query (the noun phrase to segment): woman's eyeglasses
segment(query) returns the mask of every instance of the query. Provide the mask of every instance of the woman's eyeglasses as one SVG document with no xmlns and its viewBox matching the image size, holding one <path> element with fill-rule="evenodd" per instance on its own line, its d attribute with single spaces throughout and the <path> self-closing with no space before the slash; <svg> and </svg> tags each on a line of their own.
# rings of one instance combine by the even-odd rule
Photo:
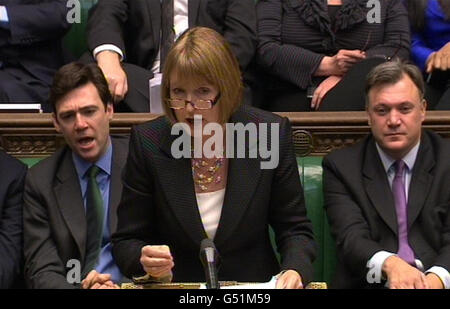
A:
<svg viewBox="0 0 450 309">
<path fill-rule="evenodd" d="M 218 102 L 219 96 L 215 98 L 210 100 L 196 99 L 190 100 L 174 98 L 176 99 L 166 99 L 166 101 L 171 109 L 175 109 L 176 110 L 185 108 L 188 103 L 191 104 L 194 109 L 202 110 L 206 110 L 210 109 Z"/>
</svg>

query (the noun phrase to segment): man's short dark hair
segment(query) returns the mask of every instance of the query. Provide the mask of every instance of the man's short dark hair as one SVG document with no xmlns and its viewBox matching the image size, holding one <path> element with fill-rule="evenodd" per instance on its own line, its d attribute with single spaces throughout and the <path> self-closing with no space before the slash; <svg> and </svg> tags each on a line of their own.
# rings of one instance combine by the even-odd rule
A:
<svg viewBox="0 0 450 309">
<path fill-rule="evenodd" d="M 54 112 L 56 112 L 56 106 L 59 101 L 70 92 L 73 90 L 91 83 L 95 86 L 106 110 L 107 105 L 112 103 L 112 97 L 106 80 L 100 68 L 95 63 L 85 64 L 78 62 L 73 62 L 61 67 L 55 74 L 49 97 L 49 102 L 52 107 Z"/>
<path fill-rule="evenodd" d="M 397 59 L 391 61 L 385 62 L 377 66 L 371 70 L 367 77 L 366 82 L 365 90 L 366 98 L 366 108 L 369 103 L 369 93 L 371 89 L 378 86 L 387 85 L 392 85 L 398 82 L 406 75 L 410 78 L 417 88 L 421 99 L 423 99 L 425 91 L 425 87 L 423 78 L 421 73 L 418 67 L 408 62 Z"/>
</svg>

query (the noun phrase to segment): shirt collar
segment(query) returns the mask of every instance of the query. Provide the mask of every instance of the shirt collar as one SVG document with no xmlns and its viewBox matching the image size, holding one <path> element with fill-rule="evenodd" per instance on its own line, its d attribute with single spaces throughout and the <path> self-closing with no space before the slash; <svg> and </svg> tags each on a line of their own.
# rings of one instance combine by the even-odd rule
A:
<svg viewBox="0 0 450 309">
<path fill-rule="evenodd" d="M 108 142 L 109 144 L 106 151 L 103 155 L 95 164 L 96 165 L 104 172 L 109 175 L 111 174 L 112 151 L 112 145 L 110 137 Z M 87 171 L 92 165 L 92 163 L 87 161 L 83 159 L 74 152 L 72 152 L 72 157 L 75 167 L 80 178 L 84 178 Z"/>
<path fill-rule="evenodd" d="M 409 171 L 411 171 L 415 163 L 417 157 L 418 151 L 420 144 L 420 140 L 402 159 L 405 163 L 407 166 Z M 393 164 L 396 160 L 391 157 L 382 150 L 380 146 L 376 142 L 376 147 L 379 154 L 385 170 L 387 174 L 390 168 L 391 168 Z"/>
</svg>

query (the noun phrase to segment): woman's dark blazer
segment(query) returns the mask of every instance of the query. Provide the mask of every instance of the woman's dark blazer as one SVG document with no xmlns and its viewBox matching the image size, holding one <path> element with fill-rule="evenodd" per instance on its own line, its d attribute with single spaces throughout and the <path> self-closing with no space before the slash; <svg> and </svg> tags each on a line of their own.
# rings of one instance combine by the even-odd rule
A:
<svg viewBox="0 0 450 309">
<path fill-rule="evenodd" d="M 408 15 L 400 0 L 386 0 L 374 1 L 381 4 L 379 14 L 375 14 L 377 7 L 371 7 L 367 8 L 368 0 L 344 0 L 341 8 L 336 15 L 336 22 L 331 24 L 327 9 L 327 2 L 323 0 L 259 0 L 257 6 L 257 14 L 259 42 L 257 52 L 257 60 L 260 66 L 268 73 L 281 80 L 286 84 L 304 89 L 311 85 L 313 75 L 319 66 L 324 56 L 332 56 L 342 49 L 357 49 L 365 51 L 368 57 L 377 56 L 383 56 L 390 57 L 395 55 L 405 59 L 409 58 L 410 38 Z M 370 20 L 375 22 L 368 23 L 368 15 Z M 376 20 L 379 15 L 380 23 Z"/>
<path fill-rule="evenodd" d="M 261 158 L 230 159 L 225 197 L 219 224 L 214 241 L 222 259 L 218 275 L 220 280 L 231 280 L 257 282 L 266 281 L 281 270 L 294 269 L 300 273 L 305 284 L 312 280 L 313 271 L 312 262 L 316 254 L 311 222 L 306 215 L 304 197 L 292 144 L 290 125 L 287 119 L 250 107 L 240 107 L 231 117 L 230 123 L 255 124 L 271 123 L 279 125 L 279 165 L 274 169 L 260 169 Z M 112 238 L 114 256 L 119 267 L 126 276 L 130 277 L 144 274 L 140 261 L 141 248 L 146 245 L 169 245 L 174 260 L 173 282 L 205 282 L 204 272 L 199 257 L 200 242 L 206 237 L 197 206 L 190 158 L 175 159 L 171 154 L 171 144 L 178 136 L 171 135 L 171 126 L 167 118 L 161 117 L 154 120 L 134 127 L 131 134 L 129 154 L 123 176 L 124 189 L 121 203 L 118 209 L 118 228 Z M 281 254 L 281 268 L 278 262 L 269 238 L 269 223 L 275 231 L 278 250 Z M 258 146 L 246 144 L 246 148 Z"/>
</svg>

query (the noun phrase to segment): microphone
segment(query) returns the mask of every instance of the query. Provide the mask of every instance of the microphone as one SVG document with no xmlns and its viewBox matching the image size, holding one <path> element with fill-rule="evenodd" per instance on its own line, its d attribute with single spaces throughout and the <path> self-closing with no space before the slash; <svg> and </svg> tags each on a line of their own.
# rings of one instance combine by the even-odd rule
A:
<svg viewBox="0 0 450 309">
<path fill-rule="evenodd" d="M 208 238 L 206 238 L 201 241 L 200 250 L 200 259 L 203 265 L 205 273 L 206 281 L 206 285 L 207 289 L 219 289 L 220 287 L 218 279 L 217 273 L 219 266 L 219 254 L 212 240 Z"/>
</svg>

